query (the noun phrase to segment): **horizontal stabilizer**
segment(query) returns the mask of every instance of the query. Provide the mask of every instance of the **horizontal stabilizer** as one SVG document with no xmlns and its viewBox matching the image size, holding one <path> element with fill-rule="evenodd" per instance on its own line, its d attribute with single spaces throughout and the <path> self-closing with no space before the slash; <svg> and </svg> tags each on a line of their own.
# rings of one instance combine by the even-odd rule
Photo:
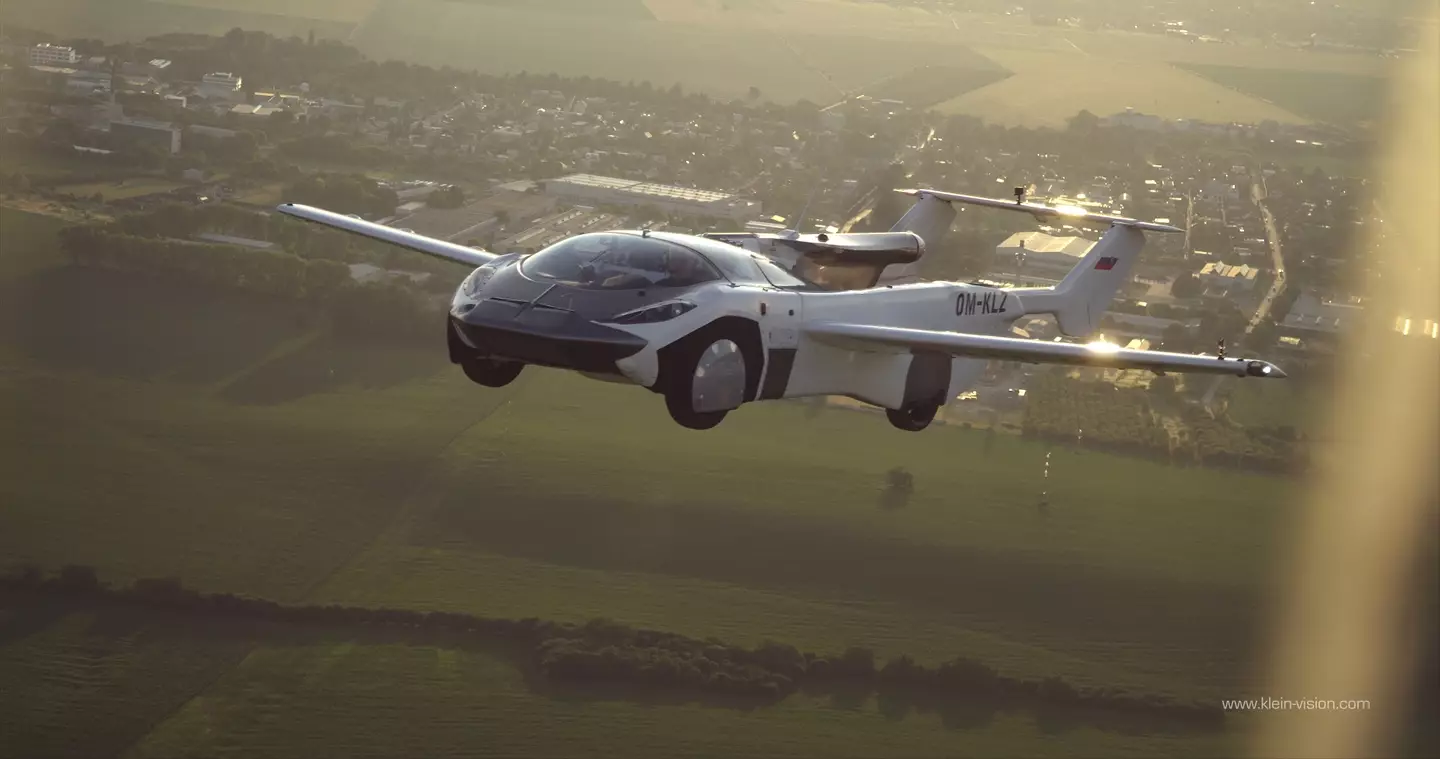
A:
<svg viewBox="0 0 1440 759">
<path fill-rule="evenodd" d="M 1106 343 L 1076 344 L 1007 337 L 868 325 L 826 322 L 805 326 L 806 335 L 823 342 L 853 350 L 940 353 L 962 358 L 1004 360 L 1028 363 L 1051 363 L 1109 368 L 1150 370 L 1156 372 L 1192 373 L 1279 378 L 1287 376 L 1276 365 L 1259 360 L 1129 349 Z"/>
<path fill-rule="evenodd" d="M 1041 221 L 1057 221 L 1062 223 L 1099 228 L 1114 226 L 1125 226 L 1152 232 L 1179 233 L 1185 231 L 1170 225 L 1090 212 L 1077 206 L 1048 206 L 1040 204 L 937 191 L 928 189 L 903 189 L 896 192 L 919 197 L 929 197 L 948 202 L 957 202 L 997 209 L 1028 213 Z"/>
<path fill-rule="evenodd" d="M 496 258 L 496 254 L 383 225 L 305 205 L 286 203 L 278 206 L 277 211 L 285 215 L 337 229 L 342 231 L 395 245 L 439 258 L 475 267 L 483 266 Z"/>
</svg>

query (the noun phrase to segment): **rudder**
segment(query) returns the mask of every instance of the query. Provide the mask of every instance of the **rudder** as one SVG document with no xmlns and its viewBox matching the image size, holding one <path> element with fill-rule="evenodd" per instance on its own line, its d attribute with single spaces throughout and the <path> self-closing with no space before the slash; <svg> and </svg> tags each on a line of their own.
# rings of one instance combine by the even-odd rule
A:
<svg viewBox="0 0 1440 759">
<path fill-rule="evenodd" d="M 1013 291 L 1020 296 L 1026 313 L 1053 313 L 1062 334 L 1073 337 L 1088 337 L 1099 328 L 1101 319 L 1118 291 L 1128 280 L 1145 242 L 1144 234 L 1140 229 L 1117 224 L 1112 226 L 1060 283 L 1052 288 L 1026 288 Z"/>
</svg>

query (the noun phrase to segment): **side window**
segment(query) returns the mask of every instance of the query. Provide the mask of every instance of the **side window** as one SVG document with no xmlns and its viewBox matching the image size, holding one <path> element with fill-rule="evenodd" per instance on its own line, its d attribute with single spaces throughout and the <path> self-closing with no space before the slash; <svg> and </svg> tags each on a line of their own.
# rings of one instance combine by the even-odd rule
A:
<svg viewBox="0 0 1440 759">
<path fill-rule="evenodd" d="M 762 257 L 753 257 L 753 261 L 762 271 L 770 283 L 776 287 L 791 289 L 810 289 L 810 284 L 796 277 L 769 260 Z"/>
<path fill-rule="evenodd" d="M 723 274 L 734 283 L 741 284 L 765 285 L 770 284 L 749 254 L 737 250 L 737 255 L 720 255 L 710 256 L 710 259 Z"/>
</svg>

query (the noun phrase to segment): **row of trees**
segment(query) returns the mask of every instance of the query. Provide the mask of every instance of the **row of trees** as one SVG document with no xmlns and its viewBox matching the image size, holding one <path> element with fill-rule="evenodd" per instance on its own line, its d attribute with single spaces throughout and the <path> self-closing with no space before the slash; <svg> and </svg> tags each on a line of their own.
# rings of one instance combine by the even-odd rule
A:
<svg viewBox="0 0 1440 759">
<path fill-rule="evenodd" d="M 322 207 L 338 213 L 383 217 L 393 215 L 399 203 L 397 193 L 362 175 L 328 174 L 314 174 L 301 177 L 283 190 L 282 201 Z"/>
<path fill-rule="evenodd" d="M 580 625 L 532 619 L 504 620 L 459 613 L 321 605 L 294 606 L 229 594 L 208 594 L 184 587 L 175 579 L 140 579 L 128 587 L 113 587 L 101 582 L 93 567 L 69 566 L 49 578 L 35 568 L 23 568 L 0 578 L 0 593 L 23 598 L 63 598 L 134 605 L 219 619 L 393 630 L 414 634 L 469 635 L 523 646 L 544 675 L 558 681 L 636 685 L 680 689 L 765 700 L 778 699 L 802 687 L 846 691 L 862 697 L 871 693 L 906 696 L 913 703 L 933 705 L 954 701 L 979 701 L 997 708 L 1067 707 L 1124 712 L 1133 716 L 1171 720 L 1205 728 L 1223 725 L 1224 713 L 1217 705 L 1179 702 L 1166 697 L 1129 693 L 1114 689 L 1077 688 L 1060 679 L 1027 680 L 1006 676 L 979 662 L 963 658 L 928 668 L 903 655 L 879 667 L 872 650 L 855 646 L 834 658 L 801 651 L 790 645 L 769 642 L 750 648 L 651 630 L 638 630 L 602 618 Z"/>
<path fill-rule="evenodd" d="M 1061 371 L 1037 374 L 1028 391 L 1022 433 L 1026 437 L 1076 445 L 1117 453 L 1212 466 L 1234 467 L 1270 472 L 1290 472 L 1305 466 L 1305 453 L 1293 428 L 1273 429 L 1237 426 L 1224 418 L 1213 418 L 1199 406 L 1184 409 L 1175 441 L 1155 418 L 1152 399 L 1175 394 L 1175 382 L 1169 377 L 1155 378 L 1149 392 L 1136 388 L 1118 388 L 1108 382 L 1084 382 L 1067 378 Z"/>
<path fill-rule="evenodd" d="M 1292 428 L 1274 429 L 1238 426 L 1221 417 L 1213 418 L 1199 408 L 1189 409 L 1183 418 L 1185 431 L 1182 441 L 1191 449 L 1196 460 L 1204 465 L 1239 468 L 1279 473 L 1293 472 L 1304 469 L 1309 463 L 1305 450 L 1297 441 L 1297 436 Z"/>
<path fill-rule="evenodd" d="M 1069 379 L 1061 371 L 1037 374 L 1028 390 L 1022 434 L 1027 437 L 1059 442 L 1074 443 L 1101 450 L 1139 456 L 1169 458 L 1169 437 L 1164 428 L 1155 421 L 1145 391 L 1134 388 L 1119 388 L 1109 382 L 1082 382 Z"/>
</svg>

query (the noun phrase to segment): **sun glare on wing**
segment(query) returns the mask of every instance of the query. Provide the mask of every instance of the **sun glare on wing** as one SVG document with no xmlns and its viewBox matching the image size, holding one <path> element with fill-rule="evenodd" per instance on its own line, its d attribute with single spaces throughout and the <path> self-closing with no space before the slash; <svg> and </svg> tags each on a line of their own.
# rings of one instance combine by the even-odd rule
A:
<svg viewBox="0 0 1440 759">
<path fill-rule="evenodd" d="M 1087 215 L 1088 213 L 1084 208 L 1072 205 L 1061 205 L 1055 207 L 1055 210 L 1062 215 L 1076 217 L 1082 217 Z"/>
<path fill-rule="evenodd" d="M 1090 343 L 1086 344 L 1086 348 L 1091 351 L 1097 353 L 1108 354 L 1117 352 L 1121 347 L 1116 344 L 1103 341 L 1095 341 Z"/>
</svg>

